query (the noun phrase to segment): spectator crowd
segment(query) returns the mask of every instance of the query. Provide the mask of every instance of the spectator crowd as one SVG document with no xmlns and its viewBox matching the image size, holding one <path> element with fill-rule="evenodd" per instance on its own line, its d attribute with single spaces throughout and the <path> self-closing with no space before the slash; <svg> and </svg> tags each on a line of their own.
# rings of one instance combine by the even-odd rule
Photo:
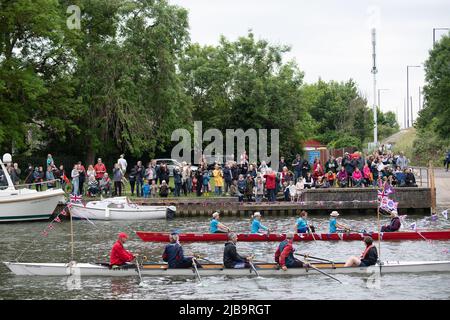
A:
<svg viewBox="0 0 450 320">
<path fill-rule="evenodd" d="M 129 186 L 132 196 L 147 198 L 195 195 L 199 197 L 203 195 L 230 196 L 238 197 L 240 201 L 253 201 L 260 202 L 266 199 L 271 202 L 282 196 L 287 201 L 300 201 L 303 193 L 308 189 L 329 188 L 364 188 L 381 186 L 385 182 L 397 187 L 417 187 L 413 171 L 409 166 L 409 162 L 402 152 L 397 156 L 383 146 L 370 155 L 359 152 L 347 153 L 337 159 L 331 155 L 323 165 L 317 157 L 312 163 L 298 155 L 290 164 L 281 156 L 277 171 L 273 170 L 266 162 L 250 163 L 245 152 L 239 157 L 239 161 L 226 161 L 223 165 L 219 163 L 208 164 L 204 157 L 199 160 L 199 167 L 194 167 L 185 162 L 169 167 L 167 163 L 151 160 L 145 168 L 141 160 L 130 168 L 123 154 L 121 155 L 110 172 L 100 157 L 95 165 L 89 164 L 86 168 L 81 161 L 73 165 L 71 172 L 66 172 L 63 165 L 56 167 L 52 155 L 48 155 L 46 162 L 46 170 L 41 166 L 34 167 L 30 164 L 26 170 L 24 184 L 41 191 L 44 184 L 49 188 L 55 187 L 55 182 L 59 181 L 64 189 L 76 195 L 98 196 L 102 194 L 106 196 L 122 196 L 125 185 Z M 6 167 L 14 183 L 18 186 L 21 174 L 18 163 Z"/>
</svg>

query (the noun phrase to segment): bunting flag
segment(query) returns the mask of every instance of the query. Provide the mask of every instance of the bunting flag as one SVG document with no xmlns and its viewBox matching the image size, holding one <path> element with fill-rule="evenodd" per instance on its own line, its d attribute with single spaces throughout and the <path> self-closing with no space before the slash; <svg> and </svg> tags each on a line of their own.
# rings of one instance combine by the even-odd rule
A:
<svg viewBox="0 0 450 320">
<path fill-rule="evenodd" d="M 442 212 L 443 217 L 448 220 L 448 210 L 446 210 Z"/>
<path fill-rule="evenodd" d="M 385 198 L 389 196 L 389 195 L 394 193 L 394 189 L 388 184 L 382 190 L 378 190 L 378 201 L 380 201 L 380 202 Z"/>
<path fill-rule="evenodd" d="M 415 231 L 417 230 L 417 225 L 414 221 L 414 223 L 410 225 L 410 228 Z"/>
<path fill-rule="evenodd" d="M 53 230 L 54 228 L 55 227 L 51 224 L 46 228 L 49 230 Z"/>
<path fill-rule="evenodd" d="M 43 235 L 41 236 L 47 237 L 48 236 L 48 232 L 47 231 L 43 231 L 41 234 Z"/>
<path fill-rule="evenodd" d="M 68 203 L 67 206 L 68 210 L 69 209 L 73 206 L 72 203 Z"/>
<path fill-rule="evenodd" d="M 438 215 L 436 214 L 432 214 L 431 219 L 431 221 L 437 221 L 438 219 Z"/>
<path fill-rule="evenodd" d="M 381 209 L 389 211 L 389 212 L 396 211 L 398 206 L 398 202 L 392 201 L 394 200 L 387 198 L 389 197 L 385 197 L 383 198 L 382 198 L 380 207 Z"/>
<path fill-rule="evenodd" d="M 61 215 L 66 216 L 67 216 L 68 213 L 67 213 L 66 209 L 63 209 L 60 213 Z"/>
<path fill-rule="evenodd" d="M 61 221 L 61 220 L 58 215 L 53 221 L 57 222 L 58 223 L 62 222 Z"/>
</svg>

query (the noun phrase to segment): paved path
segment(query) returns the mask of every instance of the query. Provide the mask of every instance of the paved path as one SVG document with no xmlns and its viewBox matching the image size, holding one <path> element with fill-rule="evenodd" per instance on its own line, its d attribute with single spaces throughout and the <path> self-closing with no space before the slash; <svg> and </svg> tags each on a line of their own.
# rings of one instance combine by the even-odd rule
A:
<svg viewBox="0 0 450 320">
<path fill-rule="evenodd" d="M 446 173 L 445 169 L 439 168 L 435 168 L 434 172 L 435 174 L 436 194 L 437 206 L 440 207 L 444 207 L 450 209 L 450 171 Z"/>
</svg>

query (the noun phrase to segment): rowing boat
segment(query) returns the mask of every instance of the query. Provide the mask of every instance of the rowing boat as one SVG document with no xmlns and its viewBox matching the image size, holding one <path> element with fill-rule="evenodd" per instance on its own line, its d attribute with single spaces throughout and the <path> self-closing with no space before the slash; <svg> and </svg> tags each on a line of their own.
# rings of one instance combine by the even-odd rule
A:
<svg viewBox="0 0 450 320">
<path fill-rule="evenodd" d="M 450 230 L 435 230 L 433 231 L 421 231 L 399 232 L 387 232 L 381 233 L 381 240 L 386 241 L 419 240 L 450 240 Z M 321 234 L 315 233 L 313 234 L 296 234 L 294 240 L 297 241 L 311 241 L 315 240 L 330 241 L 352 241 L 363 240 L 364 236 L 369 235 L 375 240 L 378 240 L 379 233 L 339 233 L 329 234 L 323 233 Z M 212 242 L 227 241 L 227 233 L 206 234 L 202 233 L 183 233 L 179 235 L 181 242 Z M 245 242 L 255 242 L 274 241 L 279 242 L 285 240 L 285 234 L 270 233 L 272 234 L 238 234 L 238 241 Z M 169 233 L 155 232 L 137 231 L 136 234 L 145 242 L 169 242 Z"/>
<path fill-rule="evenodd" d="M 22 276 L 68 276 L 72 275 L 79 276 L 100 276 L 115 277 L 136 276 L 138 271 L 134 265 L 130 265 L 122 268 L 112 269 L 105 264 L 83 263 L 31 263 L 3 262 L 14 274 Z M 316 263 L 312 265 L 317 268 L 330 274 L 367 274 L 380 273 L 384 274 L 393 273 L 445 272 L 450 272 L 450 261 L 409 261 L 405 262 L 395 261 L 387 261 L 370 267 L 344 267 L 344 263 Z M 169 276 L 178 276 L 182 277 L 189 276 L 195 276 L 194 268 L 180 269 L 169 269 L 167 264 L 151 263 L 144 263 L 140 268 L 141 276 L 156 276 L 160 277 Z M 286 271 L 281 270 L 277 264 L 267 263 L 255 263 L 254 265 L 260 276 L 298 276 L 317 273 L 319 272 L 313 269 L 297 268 L 291 268 Z M 251 269 L 225 269 L 222 264 L 204 264 L 197 270 L 201 276 L 248 276 L 252 273 Z"/>
</svg>

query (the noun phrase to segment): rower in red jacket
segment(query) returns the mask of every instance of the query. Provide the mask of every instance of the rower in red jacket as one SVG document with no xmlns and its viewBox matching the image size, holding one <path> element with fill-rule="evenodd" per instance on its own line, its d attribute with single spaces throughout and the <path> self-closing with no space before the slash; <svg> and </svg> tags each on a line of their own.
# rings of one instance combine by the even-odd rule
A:
<svg viewBox="0 0 450 320">
<path fill-rule="evenodd" d="M 304 266 L 303 262 L 302 262 L 294 257 L 294 253 L 295 249 L 293 247 L 294 233 L 288 232 L 286 235 L 286 240 L 282 241 L 276 251 L 275 256 L 275 260 L 281 267 L 285 272 L 289 268 L 300 268 Z"/>
<path fill-rule="evenodd" d="M 119 233 L 118 239 L 113 246 L 111 251 L 110 258 L 110 265 L 111 267 L 118 266 L 122 266 L 127 264 L 135 259 L 134 255 L 128 251 L 124 249 L 123 244 L 127 241 L 128 237 L 129 236 L 125 233 L 121 232 L 122 233 Z"/>
</svg>

